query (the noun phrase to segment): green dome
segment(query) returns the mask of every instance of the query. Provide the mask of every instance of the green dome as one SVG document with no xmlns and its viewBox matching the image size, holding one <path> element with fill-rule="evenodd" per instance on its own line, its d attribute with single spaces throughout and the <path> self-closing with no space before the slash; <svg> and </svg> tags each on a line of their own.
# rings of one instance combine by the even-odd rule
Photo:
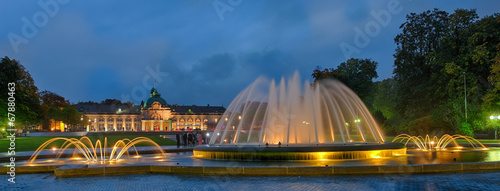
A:
<svg viewBox="0 0 500 191">
<path fill-rule="evenodd" d="M 156 101 L 158 101 L 161 105 L 163 107 L 167 107 L 168 104 L 167 103 L 162 97 L 161 99 L 161 93 L 160 95 L 154 87 L 151 90 L 151 97 L 145 102 L 143 106 L 144 108 L 148 108 L 151 107 L 151 103 L 152 104 Z"/>
</svg>

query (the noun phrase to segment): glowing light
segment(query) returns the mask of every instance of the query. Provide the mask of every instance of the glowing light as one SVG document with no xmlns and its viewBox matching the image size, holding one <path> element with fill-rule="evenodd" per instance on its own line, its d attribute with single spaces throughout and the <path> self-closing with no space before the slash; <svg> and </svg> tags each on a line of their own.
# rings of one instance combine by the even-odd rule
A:
<svg viewBox="0 0 500 191">
<path fill-rule="evenodd" d="M 490 118 L 492 121 L 495 117 L 496 116 L 490 116 Z"/>
<path fill-rule="evenodd" d="M 225 121 L 228 121 L 228 118 L 226 116 Z"/>
<path fill-rule="evenodd" d="M 206 132 L 206 136 L 209 136 L 211 134 L 207 133 Z"/>
<path fill-rule="evenodd" d="M 349 123 L 345 123 L 347 127 L 348 125 L 349 127 Z"/>
<path fill-rule="evenodd" d="M 218 137 L 220 134 L 221 133 L 217 133 Z"/>
<path fill-rule="evenodd" d="M 353 140 L 349 140 L 349 142 L 353 142 Z"/>
<path fill-rule="evenodd" d="M 241 116 L 242 115 L 238 116 L 238 119 L 241 120 Z"/>
<path fill-rule="evenodd" d="M 137 155 L 135 156 L 131 157 L 133 158 L 140 158 L 142 156 Z"/>
<path fill-rule="evenodd" d="M 13 123 L 11 122 L 7 123 L 10 125 L 8 126 L 13 126 Z"/>
<path fill-rule="evenodd" d="M 370 158 L 381 158 L 381 151 L 380 150 L 376 150 L 374 151 L 370 151 L 369 154 Z"/>
<path fill-rule="evenodd" d="M 432 145 L 436 143 L 433 141 L 430 142 Z"/>
<path fill-rule="evenodd" d="M 324 161 L 326 160 L 326 157 L 327 153 L 325 152 L 320 152 L 316 153 L 316 154 L 319 160 Z"/>
<path fill-rule="evenodd" d="M 2 128 L 2 131 L 5 131 L 5 128 Z"/>
<path fill-rule="evenodd" d="M 58 150 L 54 147 L 51 149 L 54 151 Z"/>
</svg>

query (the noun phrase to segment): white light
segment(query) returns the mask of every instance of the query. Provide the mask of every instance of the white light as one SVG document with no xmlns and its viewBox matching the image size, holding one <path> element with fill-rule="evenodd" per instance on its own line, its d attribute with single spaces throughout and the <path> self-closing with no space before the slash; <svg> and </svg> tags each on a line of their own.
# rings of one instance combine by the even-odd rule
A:
<svg viewBox="0 0 500 191">
<path fill-rule="evenodd" d="M 496 117 L 499 119 L 500 121 L 500 115 Z"/>
<path fill-rule="evenodd" d="M 5 131 L 5 128 L 2 128 L 2 131 Z"/>
<path fill-rule="evenodd" d="M 494 116 L 490 116 L 490 118 L 492 121 L 495 117 Z"/>
<path fill-rule="evenodd" d="M 209 136 L 209 133 L 206 133 L 206 136 Z"/>
<path fill-rule="evenodd" d="M 10 125 L 8 126 L 13 126 L 13 123 L 11 122 L 7 123 Z"/>
<path fill-rule="evenodd" d="M 218 132 L 217 135 L 220 135 Z"/>
</svg>

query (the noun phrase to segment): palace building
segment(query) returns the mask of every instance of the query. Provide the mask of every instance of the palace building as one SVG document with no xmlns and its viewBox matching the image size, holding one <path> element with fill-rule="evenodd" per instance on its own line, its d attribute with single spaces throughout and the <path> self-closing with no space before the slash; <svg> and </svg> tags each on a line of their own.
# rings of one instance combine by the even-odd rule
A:
<svg viewBox="0 0 500 191">
<path fill-rule="evenodd" d="M 180 106 L 176 104 L 172 105 L 168 104 L 161 96 L 155 88 L 151 88 L 150 97 L 140 105 L 126 104 L 107 105 L 101 104 L 78 104 L 77 110 L 89 118 L 89 125 L 86 126 L 87 131 L 176 131 L 185 130 L 189 131 L 194 130 L 214 130 L 218 121 L 226 110 L 221 106 L 198 106 L 194 105 L 190 106 Z"/>
</svg>

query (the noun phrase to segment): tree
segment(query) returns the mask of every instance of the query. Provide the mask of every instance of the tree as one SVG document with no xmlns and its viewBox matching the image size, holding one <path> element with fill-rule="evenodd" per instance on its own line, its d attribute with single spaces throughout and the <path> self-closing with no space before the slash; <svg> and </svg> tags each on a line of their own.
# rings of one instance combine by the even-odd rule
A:
<svg viewBox="0 0 500 191">
<path fill-rule="evenodd" d="M 379 83 L 378 82 L 378 86 L 374 102 L 374 109 L 377 110 L 381 111 L 384 117 L 388 119 L 389 119 L 393 117 L 398 114 L 397 113 L 395 109 L 396 108 L 396 104 L 395 100 L 397 95 L 396 88 L 396 83 L 394 79 L 392 78 L 388 78 Z"/>
<path fill-rule="evenodd" d="M 368 108 L 372 109 L 373 107 L 374 92 L 376 88 L 374 84 L 373 79 L 378 77 L 376 70 L 378 63 L 369 59 L 356 59 L 352 58 L 338 65 L 336 69 L 326 69 L 322 71 L 318 68 L 313 72 L 312 76 L 315 80 L 319 80 L 327 78 L 331 78 L 336 79 L 342 82 L 352 90 L 364 101 Z"/>
<path fill-rule="evenodd" d="M 418 14 L 413 13 L 407 16 L 407 21 L 401 25 L 402 33 L 396 36 L 395 41 L 398 45 L 395 55 L 395 61 L 394 78 L 396 82 L 396 110 L 405 121 L 400 126 L 422 128 L 422 124 L 440 124 L 441 129 L 446 131 L 450 130 L 467 135 L 473 135 L 475 131 L 483 129 L 485 125 L 484 116 L 494 107 L 500 109 L 500 97 L 498 93 L 500 88 L 496 89 L 499 80 L 496 75 L 500 69 L 497 65 L 500 58 L 500 19 L 498 13 L 479 19 L 475 10 L 456 9 L 450 16 L 445 12 L 435 9 Z M 467 83 L 466 89 L 463 88 L 466 81 Z"/>
<path fill-rule="evenodd" d="M 51 92 L 46 90 L 39 93 L 40 94 L 40 98 L 42 102 L 42 104 L 44 104 L 50 107 L 59 108 L 69 107 L 70 105 L 69 101 L 67 100 L 63 97 L 53 92 Z"/>
<path fill-rule="evenodd" d="M 441 65 L 431 65 L 437 52 L 442 49 L 441 42 L 448 30 L 448 13 L 435 9 L 432 11 L 428 11 L 418 14 L 412 13 L 406 17 L 407 21 L 400 26 L 402 33 L 398 34 L 395 39 L 395 43 L 397 44 L 396 53 L 394 54 L 395 60 L 394 78 L 397 83 L 396 109 L 402 117 L 411 118 L 416 118 L 424 116 L 430 113 L 434 104 L 440 101 L 431 96 L 431 92 L 440 91 L 440 87 L 436 86 L 438 76 L 434 75 L 434 71 L 440 71 Z"/>
<path fill-rule="evenodd" d="M 15 82 L 15 92 L 14 96 L 15 100 L 15 107 L 16 127 L 21 127 L 32 123 L 36 123 L 41 119 L 39 114 L 42 110 L 38 94 L 37 95 L 38 88 L 35 86 L 34 81 L 28 71 L 16 60 L 12 60 L 7 57 L 1 58 L 0 71 L 0 109 L 1 125 L 6 127 L 7 121 L 7 116 L 8 112 L 7 110 L 8 88 L 8 83 Z"/>
</svg>

